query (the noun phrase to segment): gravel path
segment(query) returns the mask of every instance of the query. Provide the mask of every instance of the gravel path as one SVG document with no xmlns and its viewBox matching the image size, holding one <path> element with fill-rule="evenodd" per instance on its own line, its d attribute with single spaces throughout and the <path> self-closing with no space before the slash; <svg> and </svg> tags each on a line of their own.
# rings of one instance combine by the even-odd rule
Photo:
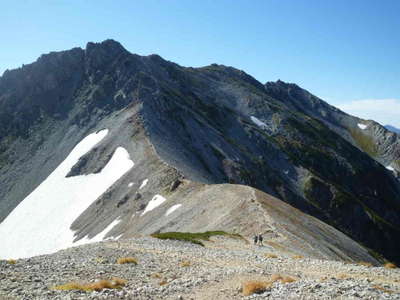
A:
<svg viewBox="0 0 400 300">
<path fill-rule="evenodd" d="M 400 299 L 400 269 L 388 269 L 381 267 L 369 267 L 340 262 L 290 257 L 267 246 L 254 246 L 239 239 L 215 238 L 204 247 L 184 242 L 152 239 L 147 237 L 91 244 L 63 250 L 53 254 L 18 260 L 13 264 L 0 260 L 0 299 L 220 299 L 379 299 Z M 127 279 L 127 284 L 121 289 L 106 289 L 99 292 L 64 291 L 53 290 L 54 286 L 71 282 L 93 282 L 99 279 L 109 279 L 113 277 Z M 241 290 L 242 283 L 248 280 L 268 281 L 274 273 L 296 279 L 291 283 L 276 282 L 263 293 L 244 297 Z M 135 257 L 139 264 L 116 264 L 117 259 L 123 257 Z M 266 258 L 265 253 L 275 254 L 277 258 Z"/>
</svg>

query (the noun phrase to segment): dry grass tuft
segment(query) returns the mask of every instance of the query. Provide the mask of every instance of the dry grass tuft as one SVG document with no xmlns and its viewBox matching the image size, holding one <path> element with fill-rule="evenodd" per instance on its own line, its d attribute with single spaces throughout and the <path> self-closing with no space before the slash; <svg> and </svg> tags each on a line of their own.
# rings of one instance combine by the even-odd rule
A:
<svg viewBox="0 0 400 300">
<path fill-rule="evenodd" d="M 272 274 L 271 277 L 270 281 L 273 283 L 277 281 L 280 281 L 282 283 L 290 283 L 296 281 L 296 279 L 292 277 L 288 276 L 282 276 L 279 274 Z"/>
<path fill-rule="evenodd" d="M 282 277 L 280 274 L 273 274 L 272 276 L 271 274 L 271 279 L 269 279 L 273 282 L 277 281 L 283 278 Z"/>
<path fill-rule="evenodd" d="M 347 274 L 343 273 L 339 273 L 336 277 L 338 279 L 346 279 L 350 278 Z"/>
<path fill-rule="evenodd" d="M 395 291 L 390 290 L 378 285 L 374 285 L 373 288 L 390 294 L 394 292 Z"/>
<path fill-rule="evenodd" d="M 242 292 L 244 296 L 249 296 L 249 295 L 262 293 L 272 286 L 272 283 L 270 282 L 256 281 L 247 281 L 242 284 Z"/>
<path fill-rule="evenodd" d="M 282 282 L 280 283 L 291 283 L 296 281 L 296 279 L 292 277 L 288 276 L 283 277 L 280 281 Z"/>
<path fill-rule="evenodd" d="M 169 283 L 164 279 L 160 281 L 159 284 L 161 286 L 163 286 Z"/>
<path fill-rule="evenodd" d="M 79 283 L 75 282 L 72 282 L 57 286 L 56 286 L 52 289 L 57 290 L 66 290 L 64 291 L 71 290 L 87 290 L 86 285 L 86 284 Z"/>
<path fill-rule="evenodd" d="M 117 261 L 118 264 L 123 264 L 132 263 L 136 265 L 138 264 L 137 259 L 136 259 L 132 257 L 121 257 L 123 258 L 119 258 Z"/>
<path fill-rule="evenodd" d="M 159 279 L 163 277 L 162 276 L 160 273 L 154 273 L 150 275 L 152 277 L 150 278 L 155 278 Z"/>
<path fill-rule="evenodd" d="M 191 266 L 191 265 L 190 261 L 182 261 L 180 264 L 181 267 L 187 267 Z"/>
<path fill-rule="evenodd" d="M 62 285 L 57 286 L 52 289 L 59 290 L 64 290 L 66 291 L 71 290 L 92 291 L 100 291 L 104 289 L 119 289 L 123 287 L 126 283 L 127 281 L 123 279 L 119 278 L 113 278 L 110 280 L 99 280 L 95 282 L 91 283 L 83 283 L 73 282 Z"/>
<path fill-rule="evenodd" d="M 384 263 L 384 267 L 390 269 L 394 269 L 398 267 L 393 263 L 386 263 L 385 265 Z"/>
<path fill-rule="evenodd" d="M 295 255 L 291 257 L 294 259 L 302 259 L 305 257 L 301 255 Z"/>
<path fill-rule="evenodd" d="M 116 284 L 115 286 L 111 281 L 107 280 L 99 280 L 95 282 L 85 285 L 83 285 L 84 289 L 85 289 L 89 291 L 95 290 L 93 291 L 100 291 L 107 288 L 107 289 L 116 288 Z"/>
<path fill-rule="evenodd" d="M 111 280 L 113 284 L 121 286 L 125 286 L 127 282 L 127 280 L 120 278 L 116 277 L 113 277 Z"/>
<path fill-rule="evenodd" d="M 17 261 L 14 259 L 10 259 L 6 261 L 10 264 L 16 264 Z"/>
<path fill-rule="evenodd" d="M 258 293 L 262 293 L 272 286 L 274 282 L 280 281 L 282 283 L 291 283 L 296 281 L 296 279 L 292 277 L 288 276 L 282 276 L 278 274 L 272 274 L 270 280 L 268 281 L 247 281 L 243 283 L 242 284 L 242 291 L 244 296 L 247 296 Z"/>
<path fill-rule="evenodd" d="M 263 255 L 267 258 L 278 258 L 278 256 L 272 253 L 266 253 Z"/>
<path fill-rule="evenodd" d="M 363 261 L 356 262 L 358 263 L 356 264 L 360 265 L 368 267 L 372 267 L 373 266 L 372 263 L 367 262 Z"/>
</svg>

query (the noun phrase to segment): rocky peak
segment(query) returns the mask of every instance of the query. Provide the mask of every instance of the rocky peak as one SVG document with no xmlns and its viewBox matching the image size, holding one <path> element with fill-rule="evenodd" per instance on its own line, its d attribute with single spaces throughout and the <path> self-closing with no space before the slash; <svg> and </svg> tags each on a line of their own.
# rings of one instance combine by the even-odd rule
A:
<svg viewBox="0 0 400 300">
<path fill-rule="evenodd" d="M 262 90 L 264 89 L 263 85 L 253 77 L 242 70 L 230 66 L 226 66 L 221 64 L 216 64 L 214 63 L 210 65 L 196 69 L 202 72 L 206 72 L 210 74 L 215 78 L 218 78 L 219 80 L 239 83 L 241 84 L 246 83 L 252 86 Z"/>
<path fill-rule="evenodd" d="M 91 54 L 96 52 L 94 51 L 106 51 L 110 53 L 111 54 L 117 54 L 123 52 L 127 52 L 127 50 L 118 42 L 112 39 L 108 39 L 98 43 L 92 42 L 88 42 L 85 49 L 87 54 Z"/>
<path fill-rule="evenodd" d="M 99 69 L 103 69 L 115 59 L 125 54 L 129 54 L 129 52 L 119 43 L 113 40 L 105 40 L 104 42 L 98 43 L 89 42 L 86 47 L 85 52 L 86 68 L 89 73 L 98 71 Z"/>
<path fill-rule="evenodd" d="M 299 89 L 301 88 L 297 85 L 293 83 L 289 83 L 281 80 L 282 79 L 278 79 L 278 80 L 274 82 L 275 81 L 270 81 L 265 83 L 265 86 L 268 87 L 273 87 L 287 89 L 288 87 L 299 88 Z"/>
</svg>

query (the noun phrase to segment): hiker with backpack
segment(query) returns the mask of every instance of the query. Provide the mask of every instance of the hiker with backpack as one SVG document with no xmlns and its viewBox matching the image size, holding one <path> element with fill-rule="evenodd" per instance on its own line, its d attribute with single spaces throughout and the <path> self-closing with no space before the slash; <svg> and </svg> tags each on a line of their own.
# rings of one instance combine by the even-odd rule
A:
<svg viewBox="0 0 400 300">
<path fill-rule="evenodd" d="M 263 237 L 261 233 L 258 235 L 258 241 L 260 246 L 263 246 Z"/>
</svg>

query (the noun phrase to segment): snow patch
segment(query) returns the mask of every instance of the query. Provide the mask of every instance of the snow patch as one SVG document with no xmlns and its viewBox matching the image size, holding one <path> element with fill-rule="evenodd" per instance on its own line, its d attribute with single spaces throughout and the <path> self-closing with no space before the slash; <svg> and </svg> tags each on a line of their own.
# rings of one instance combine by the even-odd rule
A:
<svg viewBox="0 0 400 300">
<path fill-rule="evenodd" d="M 165 214 L 165 216 L 167 216 L 182 206 L 182 204 L 178 204 L 174 205 L 167 210 Z"/>
<path fill-rule="evenodd" d="M 386 167 L 387 169 L 393 172 L 396 170 L 391 166 L 390 165 Z"/>
<path fill-rule="evenodd" d="M 147 205 L 144 211 L 142 212 L 141 216 L 142 216 L 146 213 L 161 205 L 162 203 L 166 201 L 166 200 L 167 199 L 160 195 L 155 195 L 150 201 Z"/>
<path fill-rule="evenodd" d="M 14 209 L 0 225 L 0 235 L 1 239 L 0 258 L 22 258 L 51 253 L 74 245 L 73 241 L 75 233 L 70 228 L 71 224 L 98 198 L 134 165 L 127 151 L 123 147 L 118 147 L 110 160 L 100 173 L 76 176 L 65 178 L 69 171 L 83 155 L 89 151 L 108 134 L 108 130 L 103 130 L 97 133 L 93 133 L 84 138 L 71 152 L 65 160 L 30 194 Z"/>
<path fill-rule="evenodd" d="M 122 234 L 118 235 L 119 236 L 112 238 L 115 240 L 119 240 L 122 236 L 124 234 Z"/>
<path fill-rule="evenodd" d="M 359 123 L 357 124 L 360 129 L 364 130 L 369 126 L 364 124 L 363 124 Z"/>
<path fill-rule="evenodd" d="M 88 238 L 88 236 L 86 236 L 82 239 L 76 242 L 74 242 L 74 246 L 79 245 L 85 244 L 87 243 L 98 242 L 102 241 L 107 234 L 117 225 L 122 221 L 120 220 L 115 220 L 110 224 L 101 232 L 92 238 Z M 106 239 L 110 239 L 112 238 L 108 238 Z"/>
<path fill-rule="evenodd" d="M 147 179 L 143 180 L 143 181 L 140 186 L 139 189 L 139 190 L 146 186 L 147 182 L 148 184 L 148 179 Z"/>
<path fill-rule="evenodd" d="M 263 122 L 257 118 L 253 116 L 250 116 L 251 121 L 258 126 L 263 129 L 266 129 L 268 126 Z"/>
<path fill-rule="evenodd" d="M 132 187 L 133 186 L 133 182 L 130 182 L 128 185 L 128 187 Z"/>
</svg>

